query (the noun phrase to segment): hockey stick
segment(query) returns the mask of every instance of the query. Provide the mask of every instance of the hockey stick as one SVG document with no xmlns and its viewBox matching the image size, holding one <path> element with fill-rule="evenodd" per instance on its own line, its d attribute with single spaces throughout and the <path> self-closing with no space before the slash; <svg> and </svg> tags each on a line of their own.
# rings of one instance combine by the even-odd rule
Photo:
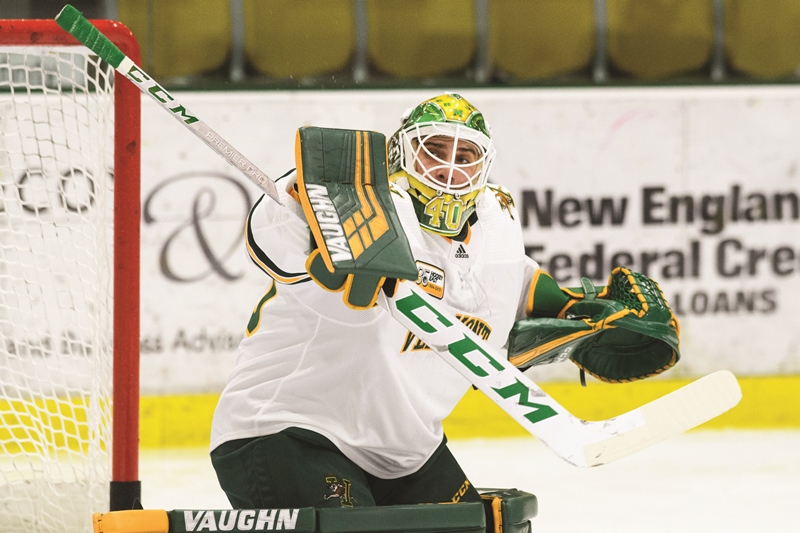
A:
<svg viewBox="0 0 800 533">
<path fill-rule="evenodd" d="M 742 396 L 735 377 L 728 371 L 716 372 L 623 415 L 603 421 L 589 422 L 575 417 L 444 308 L 426 294 L 414 282 L 399 282 L 396 295 L 382 302 L 396 320 L 423 341 L 528 431 L 560 457 L 574 465 L 583 467 L 600 465 L 625 456 L 712 419 L 736 405 Z M 178 101 L 115 46 L 73 7 L 67 4 L 55 19 L 59 25 L 127 78 L 198 136 L 206 144 L 263 189 L 273 200 L 280 203 L 274 182 Z"/>
<path fill-rule="evenodd" d="M 413 283 L 402 282 L 389 307 L 393 316 L 453 366 L 474 385 L 561 458 L 576 466 L 587 467 L 605 464 L 643 449 L 669 437 L 677 435 L 712 419 L 736 405 L 741 400 L 741 390 L 734 375 L 724 370 L 710 374 L 638 408 L 611 419 L 599 421 L 585 421 L 574 416 L 458 320 L 449 315 Z"/>
</svg>

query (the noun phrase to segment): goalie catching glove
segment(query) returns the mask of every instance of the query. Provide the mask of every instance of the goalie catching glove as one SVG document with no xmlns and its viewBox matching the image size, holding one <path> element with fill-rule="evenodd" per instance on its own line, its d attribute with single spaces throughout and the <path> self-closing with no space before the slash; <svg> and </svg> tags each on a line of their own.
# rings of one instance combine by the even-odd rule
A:
<svg viewBox="0 0 800 533">
<path fill-rule="evenodd" d="M 528 318 L 516 322 L 509 336 L 508 353 L 510 362 L 523 370 L 531 366 L 570 359 L 580 368 L 598 379 L 608 382 L 625 382 L 645 378 L 666 371 L 679 360 L 679 325 L 657 283 L 644 275 L 620 267 L 613 270 L 606 287 L 595 287 L 588 278 L 581 278 L 581 289 L 560 288 L 552 277 L 540 270 L 533 280 L 528 302 Z"/>
<path fill-rule="evenodd" d="M 374 306 L 381 286 L 392 285 L 399 279 L 417 279 L 418 272 L 412 253 L 391 199 L 388 183 L 385 136 L 374 132 L 308 127 L 297 130 L 296 153 L 298 196 L 311 231 L 313 249 L 306 262 L 306 269 L 313 280 L 328 291 L 343 291 L 344 302 L 352 308 L 365 309 Z"/>
</svg>

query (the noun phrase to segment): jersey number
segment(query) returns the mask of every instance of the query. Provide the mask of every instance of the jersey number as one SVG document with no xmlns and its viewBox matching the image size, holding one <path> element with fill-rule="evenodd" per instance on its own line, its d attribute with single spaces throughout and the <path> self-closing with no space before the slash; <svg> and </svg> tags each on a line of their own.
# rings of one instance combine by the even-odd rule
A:
<svg viewBox="0 0 800 533">
<path fill-rule="evenodd" d="M 461 199 L 449 198 L 447 202 L 443 196 L 436 196 L 425 205 L 424 214 L 429 217 L 429 224 L 433 227 L 440 227 L 443 218 L 445 227 L 451 230 L 458 229 L 459 224 L 464 207 L 464 203 Z"/>
</svg>

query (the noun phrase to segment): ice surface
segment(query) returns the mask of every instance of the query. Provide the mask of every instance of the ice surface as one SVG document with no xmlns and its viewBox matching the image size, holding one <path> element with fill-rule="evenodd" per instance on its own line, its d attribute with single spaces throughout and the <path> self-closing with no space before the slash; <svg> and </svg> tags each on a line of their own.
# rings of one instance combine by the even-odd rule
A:
<svg viewBox="0 0 800 533">
<path fill-rule="evenodd" d="M 533 520 L 535 533 L 634 533 L 707 533 L 798 532 L 800 527 L 800 431 L 707 431 L 697 430 L 668 440 L 615 463 L 589 469 L 581 469 L 563 462 L 532 438 L 493 440 L 457 440 L 449 444 L 476 487 L 516 488 L 536 494 L 539 501 L 539 516 Z M 145 508 L 176 509 L 230 508 L 218 486 L 206 450 L 202 449 L 142 451 L 140 473 Z"/>
</svg>

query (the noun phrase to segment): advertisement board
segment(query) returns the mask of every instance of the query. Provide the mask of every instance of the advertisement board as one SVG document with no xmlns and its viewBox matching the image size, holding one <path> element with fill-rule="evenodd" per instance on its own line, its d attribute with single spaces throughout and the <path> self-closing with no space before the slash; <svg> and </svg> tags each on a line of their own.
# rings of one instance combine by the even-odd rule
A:
<svg viewBox="0 0 800 533">
<path fill-rule="evenodd" d="M 602 286 L 612 268 L 622 264 L 658 280 L 681 324 L 682 361 L 668 373 L 673 377 L 696 377 L 724 367 L 744 376 L 800 374 L 800 333 L 794 324 L 800 305 L 794 296 L 800 289 L 800 89 L 789 87 L 735 87 L 723 88 L 466 89 L 459 92 L 485 113 L 498 153 L 490 180 L 507 188 L 515 199 L 528 253 L 563 286 L 577 286 L 584 275 Z M 261 191 L 165 112 L 145 99 L 143 103 L 142 158 L 142 393 L 218 391 L 222 388 L 250 313 L 269 286 L 269 279 L 248 260 L 243 243 L 243 219 Z M 176 92 L 187 107 L 274 179 L 294 167 L 295 130 L 306 125 L 394 132 L 404 111 L 440 90 L 355 91 Z M 533 370 L 537 380 L 576 379 L 576 367 L 566 363 Z"/>
</svg>

